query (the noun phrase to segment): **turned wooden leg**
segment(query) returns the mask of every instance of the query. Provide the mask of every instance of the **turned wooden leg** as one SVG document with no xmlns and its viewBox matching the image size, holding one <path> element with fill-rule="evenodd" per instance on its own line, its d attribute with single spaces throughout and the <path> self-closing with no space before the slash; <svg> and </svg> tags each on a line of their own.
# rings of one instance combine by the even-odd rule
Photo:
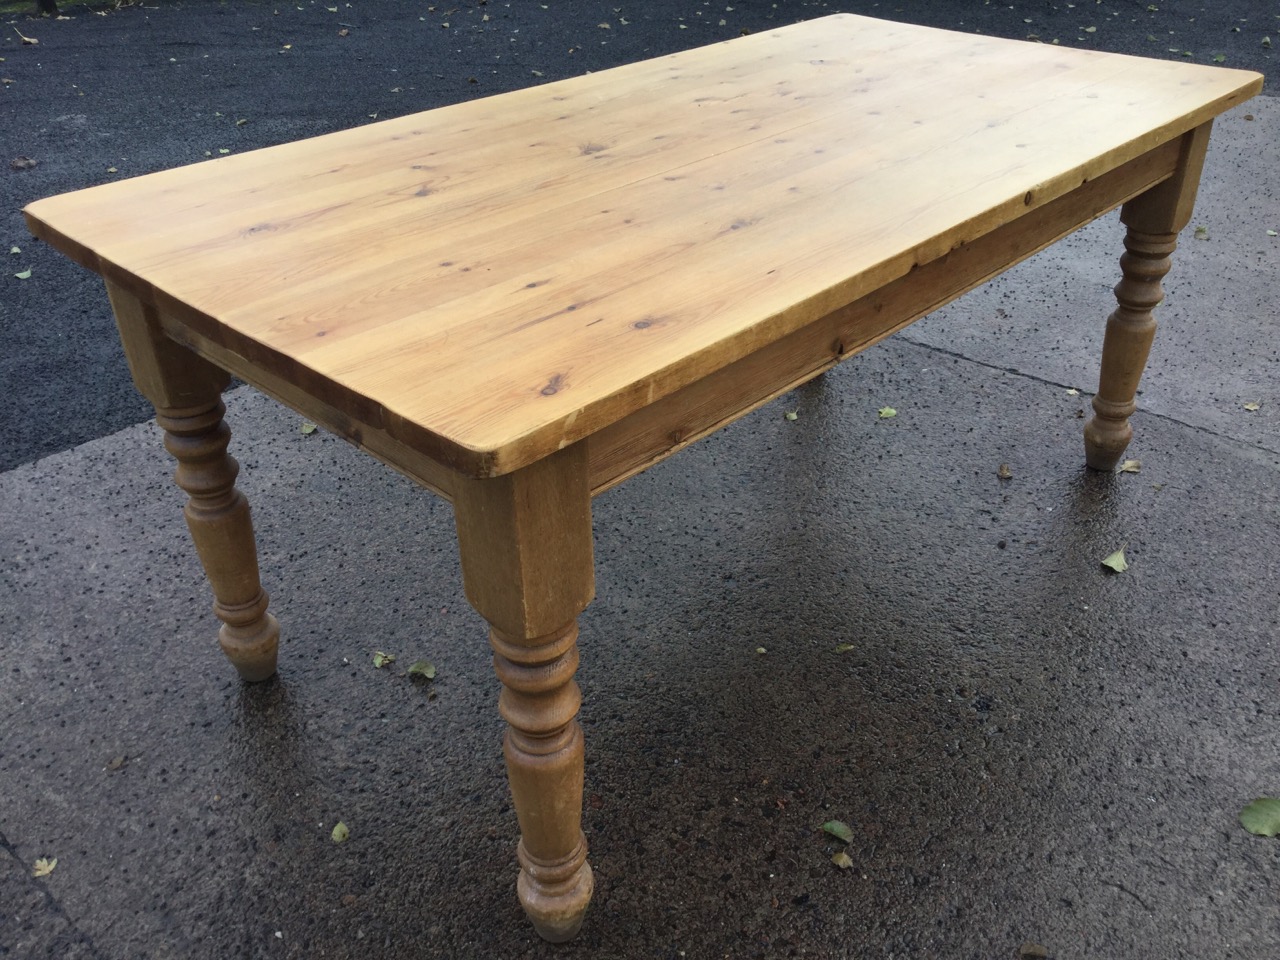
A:
<svg viewBox="0 0 1280 960">
<path fill-rule="evenodd" d="M 223 419 L 222 393 L 230 376 L 163 335 L 155 311 L 127 290 L 109 281 L 107 287 L 135 385 L 156 407 L 158 424 L 165 430 L 165 446 L 178 462 L 175 480 L 190 497 L 184 511 L 191 535 L 215 596 L 214 610 L 223 623 L 219 635 L 220 646 L 245 681 L 264 681 L 276 672 L 279 623 L 267 611 L 268 599 L 260 583 L 255 543 L 247 500 L 234 486 L 239 464 L 227 454 L 230 432 Z"/>
<path fill-rule="evenodd" d="M 1108 318 L 1105 334 L 1099 388 L 1091 403 L 1095 414 L 1085 428 L 1086 462 L 1091 468 L 1108 471 L 1114 469 L 1131 440 L 1133 431 L 1128 419 L 1136 410 L 1136 391 L 1149 354 L 1156 327 L 1153 309 L 1164 299 L 1160 280 L 1170 269 L 1170 256 L 1176 246 L 1176 233 L 1145 233 L 1129 228 L 1124 242 L 1127 252 L 1120 258 L 1124 279 L 1114 288 L 1119 307 Z"/>
<path fill-rule="evenodd" d="M 1115 289 L 1118 306 L 1107 320 L 1098 390 L 1092 402 L 1094 415 L 1086 426 L 1084 435 L 1087 466 L 1101 471 L 1112 471 L 1128 446 L 1133 432 L 1129 420 L 1136 409 L 1136 394 L 1156 329 L 1154 310 L 1163 299 L 1161 280 L 1169 271 L 1178 232 L 1189 223 L 1211 127 L 1207 124 L 1185 135 L 1179 165 L 1173 176 L 1124 204 L 1120 218 L 1126 226 L 1125 253 L 1121 258 L 1122 279 Z"/>
<path fill-rule="evenodd" d="M 576 616 L 589 604 L 594 591 L 589 493 L 585 444 L 579 443 L 512 475 L 463 482 L 455 493 L 455 508 L 466 593 L 473 606 L 490 622 L 495 671 L 503 685 L 498 708 L 508 724 L 503 749 L 520 829 L 518 897 L 539 935 L 554 943 L 571 939 L 579 930 L 594 888 L 581 822 L 584 758 L 583 732 L 576 719 L 582 697 L 573 678 L 578 662 Z"/>
<path fill-rule="evenodd" d="M 231 434 L 223 419 L 225 408 L 220 399 L 194 408 L 157 408 L 157 421 L 165 432 L 165 447 L 178 461 L 175 481 L 191 497 L 184 509 L 188 527 L 215 597 L 214 611 L 223 622 L 218 643 L 244 681 L 264 681 L 276 673 L 279 624 L 267 610 L 268 598 L 260 583 L 256 548 L 247 500 L 234 485 L 239 466 L 226 451 Z"/>
</svg>

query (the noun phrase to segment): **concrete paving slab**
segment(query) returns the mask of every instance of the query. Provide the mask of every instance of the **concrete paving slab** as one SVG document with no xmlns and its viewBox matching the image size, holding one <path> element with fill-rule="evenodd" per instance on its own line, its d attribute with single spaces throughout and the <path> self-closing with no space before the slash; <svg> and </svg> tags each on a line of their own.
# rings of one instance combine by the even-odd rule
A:
<svg viewBox="0 0 1280 960">
<path fill-rule="evenodd" d="M 325 433 L 302 436 L 298 418 L 245 388 L 230 397 L 230 416 L 262 542 L 264 577 L 285 631 L 279 680 L 242 687 L 212 645 L 215 627 L 154 427 L 139 426 L 0 476 L 0 654 L 3 948 L 12 957 L 994 957 L 1036 941 L 1057 957 L 1262 957 L 1280 952 L 1279 845 L 1243 832 L 1235 816 L 1252 797 L 1280 789 L 1276 567 L 1280 556 L 1280 493 L 1275 458 L 1239 442 L 1140 413 L 1143 472 L 1100 477 L 1082 470 L 1080 397 L 896 338 L 596 501 L 599 598 L 582 617 L 588 832 L 599 889 L 580 940 L 557 951 L 526 928 L 513 893 L 515 829 L 501 768 L 495 690 L 481 623 L 462 600 L 448 507 Z M 849 872 L 829 862 L 842 845 L 819 830 L 831 818 L 853 826 Z M 440 668 L 431 685 L 407 679 L 405 667 L 421 656 Z M 1133 569 L 1113 576 L 1098 561 L 1123 543 Z M 59 858 L 48 878 L 29 876 L 35 858 Z M 399 656 L 389 669 L 371 665 L 376 649 Z M 329 838 L 340 819 L 352 830 L 344 845 Z"/>
</svg>

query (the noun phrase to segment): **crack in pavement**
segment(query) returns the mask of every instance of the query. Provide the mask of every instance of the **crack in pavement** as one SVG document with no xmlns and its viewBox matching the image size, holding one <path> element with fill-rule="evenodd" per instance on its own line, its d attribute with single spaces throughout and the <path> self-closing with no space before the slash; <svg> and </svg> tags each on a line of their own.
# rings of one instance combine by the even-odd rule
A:
<svg viewBox="0 0 1280 960">
<path fill-rule="evenodd" d="M 990 369 L 1010 374 L 1034 382 L 1067 390 L 1078 389 L 1081 397 L 1093 397 L 1094 393 L 1013 367 L 998 365 L 952 350 L 916 340 L 900 330 L 894 337 L 918 347 Z M 1219 432 L 1212 428 L 1192 423 L 1167 414 L 1139 407 L 1135 414 L 1153 418 L 1209 436 L 1255 452 L 1259 452 L 1280 458 L 1280 451 Z"/>
<path fill-rule="evenodd" d="M 58 900 L 44 883 L 40 883 L 37 878 L 31 876 L 28 866 L 4 833 L 0 830 L 0 849 L 9 855 L 18 865 L 22 875 L 26 880 L 27 887 L 38 891 L 42 898 L 46 909 L 61 919 L 76 939 L 77 944 L 88 948 L 92 957 L 109 960 L 99 949 L 91 937 L 79 928 L 77 924 L 69 917 Z"/>
</svg>

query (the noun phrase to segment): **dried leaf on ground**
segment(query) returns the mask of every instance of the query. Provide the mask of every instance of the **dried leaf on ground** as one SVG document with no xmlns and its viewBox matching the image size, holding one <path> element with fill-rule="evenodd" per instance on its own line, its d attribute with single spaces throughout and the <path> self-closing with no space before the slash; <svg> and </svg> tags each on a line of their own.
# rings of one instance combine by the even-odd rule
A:
<svg viewBox="0 0 1280 960">
<path fill-rule="evenodd" d="M 57 858 L 38 858 L 33 865 L 33 877 L 37 878 L 47 876 L 54 870 L 58 862 Z"/>
<path fill-rule="evenodd" d="M 1101 562 L 1103 566 L 1117 573 L 1123 573 L 1130 567 L 1128 566 L 1123 548 L 1110 554 L 1104 559 Z"/>
<path fill-rule="evenodd" d="M 375 668 L 383 668 L 396 660 L 396 656 L 392 654 L 387 654 L 381 651 L 377 651 L 372 657 Z"/>
<path fill-rule="evenodd" d="M 852 868 L 853 862 L 847 853 L 843 851 L 839 851 L 831 857 L 831 862 L 841 869 L 846 870 Z"/>
<path fill-rule="evenodd" d="M 896 417 L 897 413 L 897 409 L 887 406 L 879 409 L 878 412 L 879 419 L 886 419 Z"/>
<path fill-rule="evenodd" d="M 422 676 L 428 680 L 436 678 L 436 667 L 430 661 L 420 660 L 415 662 L 408 668 L 407 675 L 414 676 Z"/>
<path fill-rule="evenodd" d="M 342 822 L 338 822 L 334 827 L 331 834 L 332 840 L 336 843 L 340 843 L 344 842 L 349 838 L 350 832 L 346 824 Z"/>
<path fill-rule="evenodd" d="M 1002 462 L 997 469 L 997 475 L 999 479 L 1004 480 L 1012 479 L 1013 475 L 1011 470 L 1008 464 Z"/>
<path fill-rule="evenodd" d="M 1124 460 L 1119 468 L 1120 472 L 1131 473 L 1136 473 L 1140 472 L 1141 466 L 1141 461 L 1134 459 Z"/>
<path fill-rule="evenodd" d="M 1248 804 L 1240 813 L 1239 818 L 1242 825 L 1251 834 L 1268 837 L 1280 836 L 1280 798 L 1270 797 L 1261 797 Z"/>
<path fill-rule="evenodd" d="M 855 645 L 848 643 L 837 644 L 835 648 L 835 653 L 843 653 L 848 652 L 854 649 Z"/>
<path fill-rule="evenodd" d="M 1194 231 L 1194 239 L 1201 240 L 1209 240 L 1209 235 L 1208 228 L 1204 226 L 1197 226 Z"/>
<path fill-rule="evenodd" d="M 15 273 L 14 277 L 21 280 L 29 279 L 32 275 L 32 271 L 29 267 L 28 269 Z"/>
<path fill-rule="evenodd" d="M 853 837 L 853 832 L 850 826 L 842 821 L 836 820 L 832 820 L 822 823 L 822 830 L 828 834 L 837 838 L 846 843 L 850 842 Z"/>
<path fill-rule="evenodd" d="M 1243 403 L 1243 409 L 1250 412 L 1254 412 L 1260 409 L 1261 403 L 1256 401 L 1252 402 Z"/>
<path fill-rule="evenodd" d="M 303 435 L 310 435 L 317 431 L 317 425 L 306 420 L 301 426 L 300 430 Z"/>
<path fill-rule="evenodd" d="M 795 411 L 789 411 L 784 414 L 785 419 L 789 421 L 794 421 L 798 419 L 798 413 Z"/>
</svg>

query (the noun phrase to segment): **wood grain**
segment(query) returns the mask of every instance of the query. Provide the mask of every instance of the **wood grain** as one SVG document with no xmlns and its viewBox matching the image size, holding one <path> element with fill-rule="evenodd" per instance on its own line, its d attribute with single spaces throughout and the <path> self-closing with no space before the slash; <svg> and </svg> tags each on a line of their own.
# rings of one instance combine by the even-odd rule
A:
<svg viewBox="0 0 1280 960">
<path fill-rule="evenodd" d="M 291 383 L 361 431 L 367 428 L 463 474 L 488 477 L 513 471 L 613 424 L 1202 124 L 1261 89 L 1258 74 L 979 37 L 841 15 L 561 82 L 40 201 L 26 210 L 33 231 L 162 312 L 167 329 L 184 328 L 193 347 L 240 358 L 240 376 Z"/>
<path fill-rule="evenodd" d="M 580 927 L 594 888 L 581 821 L 584 774 L 584 739 L 577 716 L 582 696 L 573 678 L 579 661 L 577 618 L 595 592 L 586 445 L 579 443 L 512 474 L 494 478 L 466 478 L 457 484 L 454 501 L 465 588 L 468 599 L 490 624 L 495 670 L 503 685 L 498 708 L 508 724 L 503 750 L 522 836 L 517 855 L 522 869 L 516 886 L 520 901 L 541 937 L 557 943 L 572 938 Z"/>
</svg>

